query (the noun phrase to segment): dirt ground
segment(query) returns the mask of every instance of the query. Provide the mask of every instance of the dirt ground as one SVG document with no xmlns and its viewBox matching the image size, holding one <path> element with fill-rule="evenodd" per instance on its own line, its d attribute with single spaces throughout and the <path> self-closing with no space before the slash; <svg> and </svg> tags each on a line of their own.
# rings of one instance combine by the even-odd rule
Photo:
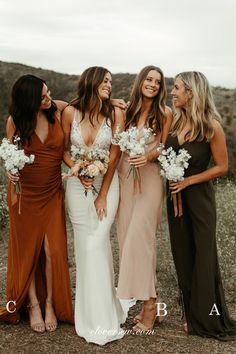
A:
<svg viewBox="0 0 236 354">
<path fill-rule="evenodd" d="M 224 343 L 211 339 L 207 339 L 195 336 L 189 336 L 185 334 L 182 328 L 181 315 L 180 309 L 177 303 L 178 296 L 175 270 L 174 269 L 166 227 L 166 219 L 163 222 L 164 227 L 161 235 L 157 234 L 158 258 L 157 274 L 158 284 L 158 290 L 161 295 L 162 300 L 166 303 L 168 313 L 164 322 L 161 325 L 155 324 L 153 335 L 136 335 L 128 334 L 122 339 L 115 342 L 109 343 L 102 347 L 92 344 L 88 344 L 81 338 L 76 335 L 73 326 L 65 324 L 60 324 L 56 332 L 39 334 L 35 333 L 30 330 L 28 322 L 22 322 L 14 326 L 0 324 L 0 353 L 23 353 L 51 353 L 63 354 L 82 353 L 93 353 L 126 354 L 130 353 L 141 354 L 171 353 L 174 354 L 193 354 L 197 353 L 208 354 L 231 354 L 236 353 L 236 342 L 230 342 Z M 5 286 L 7 243 L 7 230 L 0 239 L 0 276 L 1 305 L 3 305 L 5 300 Z M 73 294 L 75 289 L 75 265 L 73 255 L 73 237 L 70 224 L 68 222 L 68 241 L 71 277 Z M 118 246 L 114 227 L 112 231 L 111 239 L 114 256 L 115 273 L 117 282 L 118 266 Z M 232 317 L 236 318 L 236 306 L 232 295 L 229 291 L 226 295 L 228 307 Z M 129 316 L 124 326 L 125 329 L 132 329 L 132 317 L 137 313 L 140 308 L 140 302 L 130 310 Z"/>
</svg>

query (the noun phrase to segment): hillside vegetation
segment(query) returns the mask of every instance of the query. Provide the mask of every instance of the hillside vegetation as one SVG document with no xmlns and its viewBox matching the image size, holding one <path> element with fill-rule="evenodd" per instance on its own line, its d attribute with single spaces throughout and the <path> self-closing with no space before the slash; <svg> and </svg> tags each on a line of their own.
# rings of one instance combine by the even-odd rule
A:
<svg viewBox="0 0 236 354">
<path fill-rule="evenodd" d="M 0 100 L 0 137 L 3 137 L 5 133 L 5 123 L 8 112 L 8 107 L 11 90 L 11 87 L 18 77 L 25 74 L 30 73 L 45 79 L 52 93 L 53 98 L 68 101 L 75 97 L 77 88 L 78 76 L 58 73 L 53 71 L 37 68 L 15 63 L 9 63 L 0 61 L 0 87 L 1 91 Z M 234 175 L 236 170 L 236 96 L 236 89 L 228 89 L 220 87 L 214 87 L 213 90 L 217 108 L 221 114 L 224 128 L 227 140 L 230 162 L 230 168 L 229 175 Z M 113 97 L 120 98 L 128 100 L 131 88 L 136 74 L 122 73 L 122 74 L 113 74 Z M 168 104 L 171 105 L 170 93 L 173 82 L 173 78 L 167 78 L 166 80 L 168 92 Z"/>
</svg>

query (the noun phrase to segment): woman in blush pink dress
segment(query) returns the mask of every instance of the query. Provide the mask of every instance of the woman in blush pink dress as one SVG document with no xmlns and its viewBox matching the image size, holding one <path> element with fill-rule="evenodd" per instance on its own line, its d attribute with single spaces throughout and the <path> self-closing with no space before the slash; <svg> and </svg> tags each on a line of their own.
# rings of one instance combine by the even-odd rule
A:
<svg viewBox="0 0 236 354">
<path fill-rule="evenodd" d="M 166 90 L 164 77 L 162 72 L 158 67 L 152 66 L 145 66 L 136 78 L 132 92 L 126 119 L 126 129 L 133 126 L 138 127 L 141 136 L 144 128 L 150 127 L 153 131 L 146 148 L 146 153 L 142 156 L 130 157 L 124 153 L 121 159 L 119 169 L 120 191 L 120 200 L 117 218 L 117 231 L 120 250 L 120 270 L 117 295 L 120 299 L 126 299 L 133 298 L 144 301 L 144 305 L 140 314 L 134 318 L 136 325 L 133 330 L 150 330 L 153 326 L 157 316 L 156 301 L 157 296 L 156 291 L 156 234 L 157 228 L 161 221 L 163 198 L 163 184 L 157 159 L 159 153 L 157 150 L 159 144 L 165 142 L 172 119 L 172 114 L 170 109 L 165 106 Z M 127 172 L 131 164 L 138 168 L 140 175 L 140 191 L 136 193 L 131 176 L 127 178 Z"/>
</svg>

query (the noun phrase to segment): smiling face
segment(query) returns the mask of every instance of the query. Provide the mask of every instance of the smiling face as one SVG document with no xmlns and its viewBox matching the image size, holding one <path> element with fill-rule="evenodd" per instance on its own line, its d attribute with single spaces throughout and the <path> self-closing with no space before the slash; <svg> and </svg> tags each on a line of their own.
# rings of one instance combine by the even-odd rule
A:
<svg viewBox="0 0 236 354">
<path fill-rule="evenodd" d="M 98 94 L 101 100 L 109 99 L 112 89 L 112 77 L 110 73 L 108 72 L 107 72 L 104 77 L 103 81 L 98 87 Z"/>
<path fill-rule="evenodd" d="M 142 85 L 141 91 L 143 96 L 147 98 L 154 98 L 158 93 L 160 89 L 161 81 L 161 74 L 155 70 L 150 70 Z"/>
<path fill-rule="evenodd" d="M 191 89 L 186 88 L 183 82 L 180 78 L 177 77 L 174 84 L 174 88 L 172 89 L 171 94 L 173 98 L 173 103 L 176 108 L 185 108 L 189 105 L 188 104 L 192 97 L 192 93 Z"/>
<path fill-rule="evenodd" d="M 50 92 L 46 84 L 43 84 L 43 86 L 41 98 L 41 103 L 40 108 L 41 110 L 50 108 L 51 106 L 51 99 Z"/>
</svg>

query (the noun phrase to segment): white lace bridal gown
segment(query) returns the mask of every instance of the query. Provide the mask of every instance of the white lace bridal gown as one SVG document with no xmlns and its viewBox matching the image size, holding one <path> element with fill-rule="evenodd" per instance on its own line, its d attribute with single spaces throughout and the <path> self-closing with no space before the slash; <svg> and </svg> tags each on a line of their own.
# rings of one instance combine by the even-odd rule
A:
<svg viewBox="0 0 236 354">
<path fill-rule="evenodd" d="M 107 197 L 107 217 L 100 221 L 98 221 L 92 197 L 95 198 L 90 191 L 86 197 L 84 192 L 84 188 L 80 181 L 77 177 L 68 178 L 66 192 L 66 199 L 69 216 L 73 226 L 74 236 L 74 242 L 76 265 L 76 287 L 75 310 L 75 326 L 77 334 L 86 339 L 87 342 L 92 342 L 101 345 L 111 341 L 124 337 L 124 332 L 119 325 L 125 321 L 127 313 L 127 308 L 123 310 L 119 300 L 116 297 L 116 291 L 114 285 L 113 259 L 111 250 L 110 239 L 110 229 L 115 217 L 118 205 L 119 195 L 119 188 L 117 172 L 115 172 Z M 109 150 L 111 142 L 112 134 L 111 129 L 104 120 L 98 132 L 92 147 L 93 148 L 97 147 Z M 78 112 L 77 112 L 72 123 L 71 136 L 71 144 L 89 149 L 84 142 L 80 127 Z M 95 180 L 94 185 L 97 190 L 100 188 L 103 177 L 99 175 Z"/>
</svg>

